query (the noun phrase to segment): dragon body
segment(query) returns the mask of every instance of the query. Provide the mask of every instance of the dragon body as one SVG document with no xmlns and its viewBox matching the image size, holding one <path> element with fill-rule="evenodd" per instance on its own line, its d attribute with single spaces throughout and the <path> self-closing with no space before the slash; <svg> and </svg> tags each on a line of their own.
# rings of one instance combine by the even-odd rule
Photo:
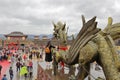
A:
<svg viewBox="0 0 120 80">
<path fill-rule="evenodd" d="M 102 67 L 106 78 L 106 80 L 120 80 L 120 61 L 118 57 L 114 42 L 113 40 L 114 40 L 120 37 L 120 25 L 119 23 L 115 24 L 112 24 L 112 18 L 110 18 L 108 19 L 108 23 L 107 27 L 103 30 L 100 29 L 95 26 L 97 26 L 97 22 L 95 21 L 96 17 L 93 18 L 87 22 L 85 20 L 84 16 L 82 16 L 83 25 L 82 29 L 81 29 L 73 43 L 68 51 L 63 53 L 62 51 L 56 54 L 56 61 L 59 62 L 61 60 L 65 62 L 66 64 L 71 65 L 78 63 L 81 69 L 80 70 L 77 76 L 77 79 L 82 80 L 86 79 L 84 78 L 88 75 L 88 71 L 87 73 L 86 70 L 89 71 L 90 69 L 90 63 L 94 62 L 95 61 Z M 59 35 L 59 33 L 56 34 Z M 66 40 L 65 38 L 64 40 Z"/>
</svg>

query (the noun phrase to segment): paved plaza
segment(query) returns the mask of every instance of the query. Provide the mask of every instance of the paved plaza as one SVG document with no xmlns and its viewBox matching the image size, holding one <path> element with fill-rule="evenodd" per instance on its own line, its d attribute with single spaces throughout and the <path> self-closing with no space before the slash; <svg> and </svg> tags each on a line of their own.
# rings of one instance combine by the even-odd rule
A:
<svg viewBox="0 0 120 80">
<path fill-rule="evenodd" d="M 25 77 L 24 76 L 20 76 L 19 70 L 18 73 L 16 69 L 16 64 L 15 63 L 17 62 L 14 62 L 14 64 L 12 66 L 14 73 L 13 71 L 14 75 L 13 80 L 35 80 L 37 75 L 37 64 L 38 66 L 37 61 L 36 59 L 31 60 L 33 61 L 33 75 L 31 79 L 29 76 L 25 79 Z M 8 80 L 10 80 L 9 73 L 9 68 L 6 72 L 6 73 Z"/>
<path fill-rule="evenodd" d="M 91 64 L 90 76 L 91 80 L 94 80 L 97 79 L 98 77 L 101 77 L 102 78 L 105 79 L 105 77 L 103 73 L 103 71 L 102 68 L 99 66 L 100 70 L 95 70 L 95 64 L 94 63 Z M 69 68 L 66 67 L 64 68 L 64 73 L 63 70 L 61 69 L 62 70 L 58 69 L 59 70 L 58 72 L 60 72 L 57 74 L 57 77 L 55 76 L 55 78 L 59 78 L 57 80 L 61 80 L 62 77 L 62 80 L 68 80 L 69 76 L 67 75 L 69 73 Z M 46 70 L 46 66 L 45 66 L 46 65 L 45 62 L 41 62 L 39 63 L 44 70 Z M 50 72 L 49 70 L 48 73 L 53 76 L 52 77 L 54 77 L 54 75 L 53 75 L 53 71 Z M 75 76 L 78 71 L 77 68 L 75 69 Z M 85 80 L 88 80 L 88 77 L 87 76 Z M 63 75 L 66 75 L 66 76 L 63 76 Z M 68 77 L 67 79 L 66 76 Z M 56 79 L 53 79 L 56 80 Z"/>
<path fill-rule="evenodd" d="M 11 65 L 14 71 L 14 75 L 13 80 L 31 80 L 35 80 L 37 76 L 37 68 L 38 64 L 42 66 L 41 67 L 45 70 L 47 70 L 46 67 L 46 62 L 45 62 L 43 57 L 43 61 L 39 61 L 41 60 L 34 58 L 32 59 L 33 65 L 33 77 L 31 78 L 29 78 L 29 76 L 25 79 L 25 77 L 24 76 L 20 76 L 19 71 L 17 73 L 16 68 L 16 61 L 12 64 L 14 65 Z M 101 70 L 95 70 L 95 64 L 91 64 L 91 68 L 90 75 L 92 76 L 90 76 L 92 80 L 94 80 L 98 77 L 105 78 L 104 74 L 103 73 L 102 69 L 100 66 Z M 61 77 L 64 75 L 68 74 L 69 70 L 66 66 L 64 69 L 64 73 L 62 72 L 58 75 L 57 75 L 56 79 L 59 80 L 61 80 L 60 76 Z M 10 69 L 7 69 L 6 73 L 8 80 L 10 80 L 9 77 L 9 71 L 8 70 Z M 48 71 L 49 75 L 55 76 L 53 74 L 53 71 L 49 72 Z M 76 67 L 76 71 L 75 69 L 76 72 L 75 75 L 78 71 Z M 51 65 L 50 69 L 52 69 L 52 62 Z M 68 78 L 64 79 L 67 80 L 68 80 Z M 88 78 L 84 79 L 87 80 L 88 80 Z M 60 73 L 60 69 L 59 67 L 59 71 Z"/>
</svg>

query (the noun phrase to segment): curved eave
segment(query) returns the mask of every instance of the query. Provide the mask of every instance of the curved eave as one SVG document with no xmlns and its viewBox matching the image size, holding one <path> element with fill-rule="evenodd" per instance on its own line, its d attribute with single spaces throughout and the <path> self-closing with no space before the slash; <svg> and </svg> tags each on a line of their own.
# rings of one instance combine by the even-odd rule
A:
<svg viewBox="0 0 120 80">
<path fill-rule="evenodd" d="M 26 37 L 27 38 L 29 36 L 25 35 L 3 35 L 6 37 Z"/>
</svg>

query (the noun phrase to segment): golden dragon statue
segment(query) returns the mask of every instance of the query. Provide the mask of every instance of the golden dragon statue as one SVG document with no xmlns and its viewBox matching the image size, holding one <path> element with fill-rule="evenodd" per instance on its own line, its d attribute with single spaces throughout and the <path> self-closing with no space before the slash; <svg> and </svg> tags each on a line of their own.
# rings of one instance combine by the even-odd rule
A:
<svg viewBox="0 0 120 80">
<path fill-rule="evenodd" d="M 77 80 L 83 80 L 88 76 L 88 72 L 86 72 L 86 70 L 89 71 L 90 69 L 90 63 L 94 62 L 95 60 L 103 69 L 104 75 L 105 73 L 106 80 L 120 80 L 120 61 L 118 56 L 117 53 L 114 41 L 115 40 L 119 38 L 120 38 L 120 23 L 113 24 L 112 22 L 113 22 L 111 17 L 108 18 L 108 23 L 105 29 L 103 30 L 102 30 L 98 28 L 97 27 L 96 17 L 94 17 L 90 20 L 86 22 L 86 21 L 83 15 L 82 18 L 83 25 L 80 31 L 75 39 L 72 44 L 68 51 L 63 53 L 63 51 L 55 54 L 56 56 L 55 58 L 57 62 L 61 61 L 61 60 L 65 62 L 66 64 L 70 65 L 79 64 L 80 68 L 80 72 L 79 70 L 77 77 L 76 75 Z M 54 33 L 55 37 L 60 38 L 64 43 L 67 42 L 65 30 L 64 31 L 65 27 L 66 24 L 62 24 L 61 23 L 57 24 L 53 24 L 54 26 Z"/>
</svg>

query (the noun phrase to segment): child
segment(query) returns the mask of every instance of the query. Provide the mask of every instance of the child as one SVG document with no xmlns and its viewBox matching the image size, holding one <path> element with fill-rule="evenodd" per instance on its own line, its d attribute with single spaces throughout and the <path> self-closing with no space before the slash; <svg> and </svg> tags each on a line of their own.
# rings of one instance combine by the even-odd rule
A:
<svg viewBox="0 0 120 80">
<path fill-rule="evenodd" d="M 2 79 L 3 80 L 8 80 L 6 76 L 6 75 L 5 73 Z"/>
</svg>

